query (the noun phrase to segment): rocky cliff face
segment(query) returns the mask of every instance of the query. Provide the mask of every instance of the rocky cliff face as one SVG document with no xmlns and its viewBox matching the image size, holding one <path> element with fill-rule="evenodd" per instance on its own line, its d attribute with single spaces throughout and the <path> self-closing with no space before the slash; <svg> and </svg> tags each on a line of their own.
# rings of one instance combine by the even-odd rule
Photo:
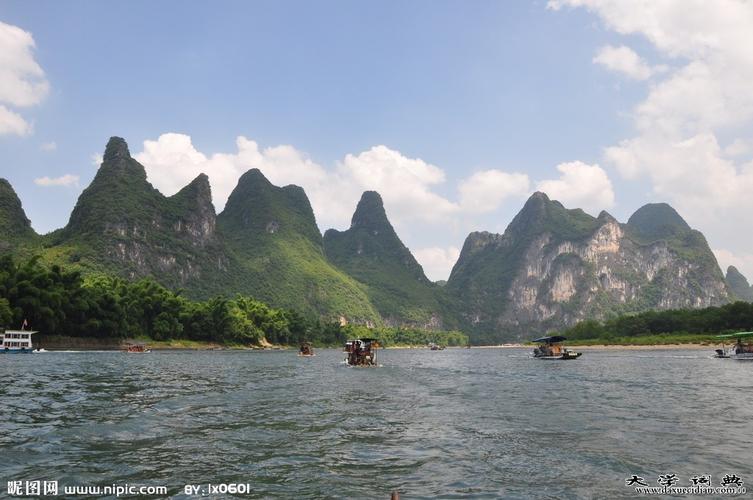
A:
<svg viewBox="0 0 753 500">
<path fill-rule="evenodd" d="M 562 328 L 584 318 L 601 318 L 608 314 L 655 309 L 704 307 L 729 302 L 730 295 L 718 265 L 703 236 L 692 229 L 668 205 L 644 206 L 624 226 L 604 211 L 596 219 L 579 210 L 568 210 L 542 193 L 535 193 L 511 223 L 503 236 L 477 232 L 469 236 L 448 282 L 448 290 L 461 306 L 460 321 L 474 330 L 481 339 L 489 341 L 524 338 L 545 330 Z"/>
<path fill-rule="evenodd" d="M 424 274 L 423 269 L 397 235 L 386 214 L 381 196 L 374 191 L 365 191 L 362 196 L 353 215 L 350 228 L 345 231 L 328 230 L 324 236 L 324 249 L 329 260 L 367 287 L 368 294 L 386 324 L 393 326 L 413 326 L 435 329 L 442 327 L 442 310 L 437 297 L 441 289 L 429 281 Z"/>
<path fill-rule="evenodd" d="M 144 167 L 132 158 L 124 139 L 113 137 L 108 142 L 102 163 L 93 181 L 82 193 L 72 213 L 68 224 L 55 240 L 57 244 L 76 248 L 75 258 L 131 278 L 154 276 L 168 286 L 177 287 L 203 286 L 216 282 L 216 277 L 228 271 L 229 259 L 225 254 L 216 231 L 216 221 L 208 178 L 202 174 L 173 197 L 165 197 L 148 183 Z"/>
</svg>

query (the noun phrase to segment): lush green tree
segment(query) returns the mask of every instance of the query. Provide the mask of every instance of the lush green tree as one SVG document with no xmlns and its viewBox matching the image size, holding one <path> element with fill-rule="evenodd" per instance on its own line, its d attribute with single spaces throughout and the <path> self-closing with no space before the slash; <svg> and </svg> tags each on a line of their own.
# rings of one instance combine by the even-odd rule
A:
<svg viewBox="0 0 753 500">
<path fill-rule="evenodd" d="M 342 326 L 337 322 L 305 315 L 298 311 L 274 309 L 262 302 L 246 296 L 238 296 L 233 299 L 219 296 L 203 302 L 190 301 L 182 296 L 180 291 L 174 292 L 149 279 L 132 282 L 106 275 L 89 275 L 84 280 L 79 272 L 69 272 L 58 266 L 44 267 L 36 257 L 18 265 L 11 257 L 0 257 L 0 326 L 20 325 L 25 319 L 34 328 L 46 334 L 106 338 L 120 338 L 146 336 L 157 340 L 186 339 L 227 343 L 258 344 L 264 339 L 277 344 L 294 344 L 307 341 L 320 345 L 342 344 L 347 338 L 372 337 L 380 339 L 385 345 L 438 343 L 449 345 L 465 345 L 468 337 L 458 332 L 433 332 L 412 328 L 369 328 L 357 325 Z"/>
</svg>

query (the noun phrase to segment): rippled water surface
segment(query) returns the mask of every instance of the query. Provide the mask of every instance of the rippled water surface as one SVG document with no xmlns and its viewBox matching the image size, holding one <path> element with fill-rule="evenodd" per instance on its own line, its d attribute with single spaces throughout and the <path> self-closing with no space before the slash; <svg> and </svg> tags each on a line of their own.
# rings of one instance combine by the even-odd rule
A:
<svg viewBox="0 0 753 500">
<path fill-rule="evenodd" d="M 753 487 L 753 449 L 750 441 L 753 412 L 753 364 L 709 358 L 705 351 L 590 351 L 577 361 L 551 362 L 529 359 L 527 349 L 450 349 L 438 352 L 423 350 L 382 350 L 379 369 L 355 369 L 342 365 L 340 351 L 319 349 L 315 358 L 298 358 L 294 352 L 157 352 L 139 356 L 115 352 L 48 353 L 0 357 L 0 497 L 8 480 L 57 479 L 61 485 L 129 483 L 169 486 L 171 495 L 183 496 L 183 484 L 251 483 L 256 497 L 311 498 L 388 498 L 391 490 L 400 490 L 403 498 L 617 498 L 631 495 L 624 479 L 636 473 L 655 483 L 658 474 L 675 473 L 686 483 L 693 474 L 710 474 L 716 483 L 725 473 L 735 473 Z"/>
</svg>

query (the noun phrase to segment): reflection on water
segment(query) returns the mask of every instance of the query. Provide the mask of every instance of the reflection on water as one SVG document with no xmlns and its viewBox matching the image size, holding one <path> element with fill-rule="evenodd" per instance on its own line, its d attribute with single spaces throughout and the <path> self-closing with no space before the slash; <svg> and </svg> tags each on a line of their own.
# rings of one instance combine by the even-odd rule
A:
<svg viewBox="0 0 753 500">
<path fill-rule="evenodd" d="M 753 487 L 753 456 L 748 439 L 753 411 L 753 364 L 714 359 L 700 351 L 619 351 L 587 352 L 579 361 L 549 362 L 529 359 L 527 349 L 449 349 L 444 351 L 383 350 L 380 369 L 357 369 L 341 365 L 342 352 L 318 349 L 316 358 L 300 358 L 293 352 L 157 352 L 140 356 L 120 353 L 55 353 L 0 357 L 0 458 L 0 491 L 5 495 L 5 480 L 58 480 L 61 485 L 125 483 L 167 485 L 173 495 L 181 496 L 184 483 L 251 483 L 256 497 L 331 497 L 386 498 L 396 488 L 407 498 L 466 497 L 491 498 L 614 498 L 632 495 L 624 480 L 635 473 L 654 482 L 659 474 L 676 473 L 686 483 L 693 474 L 711 474 L 715 483 L 726 473 L 735 473 Z"/>
</svg>

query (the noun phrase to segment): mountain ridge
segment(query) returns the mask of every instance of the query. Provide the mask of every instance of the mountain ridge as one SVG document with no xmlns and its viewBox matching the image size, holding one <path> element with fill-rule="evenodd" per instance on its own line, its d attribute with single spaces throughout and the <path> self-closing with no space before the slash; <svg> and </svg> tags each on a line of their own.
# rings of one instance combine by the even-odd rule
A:
<svg viewBox="0 0 753 500">
<path fill-rule="evenodd" d="M 367 191 L 362 194 L 352 217 L 350 229 L 343 231 L 328 229 L 323 236 L 325 253 L 330 261 L 360 282 L 365 284 L 375 306 L 387 324 L 394 325 L 403 323 L 428 328 L 440 328 L 442 324 L 439 296 L 442 292 L 425 275 L 421 266 L 400 239 L 387 217 L 381 196 L 373 191 Z"/>
<path fill-rule="evenodd" d="M 460 303 L 460 324 L 484 341 L 523 340 L 530 331 L 551 331 L 586 318 L 600 318 L 613 314 L 645 310 L 719 305 L 730 300 L 729 291 L 714 256 L 702 234 L 692 229 L 666 204 L 650 204 L 640 208 L 631 223 L 621 224 L 604 211 L 596 219 L 581 210 L 566 209 L 561 203 L 551 200 L 544 193 L 534 193 L 502 234 L 472 233 L 466 240 L 446 287 L 451 297 Z M 662 239 L 649 221 L 673 214 L 678 216 L 668 218 L 672 230 Z"/>
<path fill-rule="evenodd" d="M 44 236 L 36 235 L 11 184 L 0 180 L 0 234 L 6 241 L 0 250 L 26 256 L 40 255 L 45 262 L 73 266 L 87 273 L 113 273 L 133 280 L 151 276 L 167 287 L 184 290 L 187 296 L 200 299 L 237 293 L 249 294 L 276 307 L 290 308 L 331 320 L 371 325 L 414 326 L 433 329 L 462 328 L 472 334 L 477 344 L 525 339 L 530 333 L 562 328 L 580 320 L 654 309 L 716 305 L 730 301 L 740 292 L 732 292 L 735 272 L 722 273 L 702 233 L 691 228 L 671 206 L 663 203 L 646 204 L 622 224 L 604 210 L 595 218 L 580 209 L 570 209 L 540 191 L 532 194 L 501 235 L 481 230 L 469 234 L 446 283 L 433 284 L 392 227 L 379 192 L 364 191 L 346 231 L 328 230 L 322 236 L 306 193 L 299 185 L 275 186 L 256 168 L 243 173 L 220 215 L 215 213 L 209 179 L 202 173 L 169 198 L 150 185 L 144 167 L 131 157 L 126 141 L 115 136 L 108 141 L 102 163 L 90 185 L 83 190 L 65 227 Z"/>
</svg>

